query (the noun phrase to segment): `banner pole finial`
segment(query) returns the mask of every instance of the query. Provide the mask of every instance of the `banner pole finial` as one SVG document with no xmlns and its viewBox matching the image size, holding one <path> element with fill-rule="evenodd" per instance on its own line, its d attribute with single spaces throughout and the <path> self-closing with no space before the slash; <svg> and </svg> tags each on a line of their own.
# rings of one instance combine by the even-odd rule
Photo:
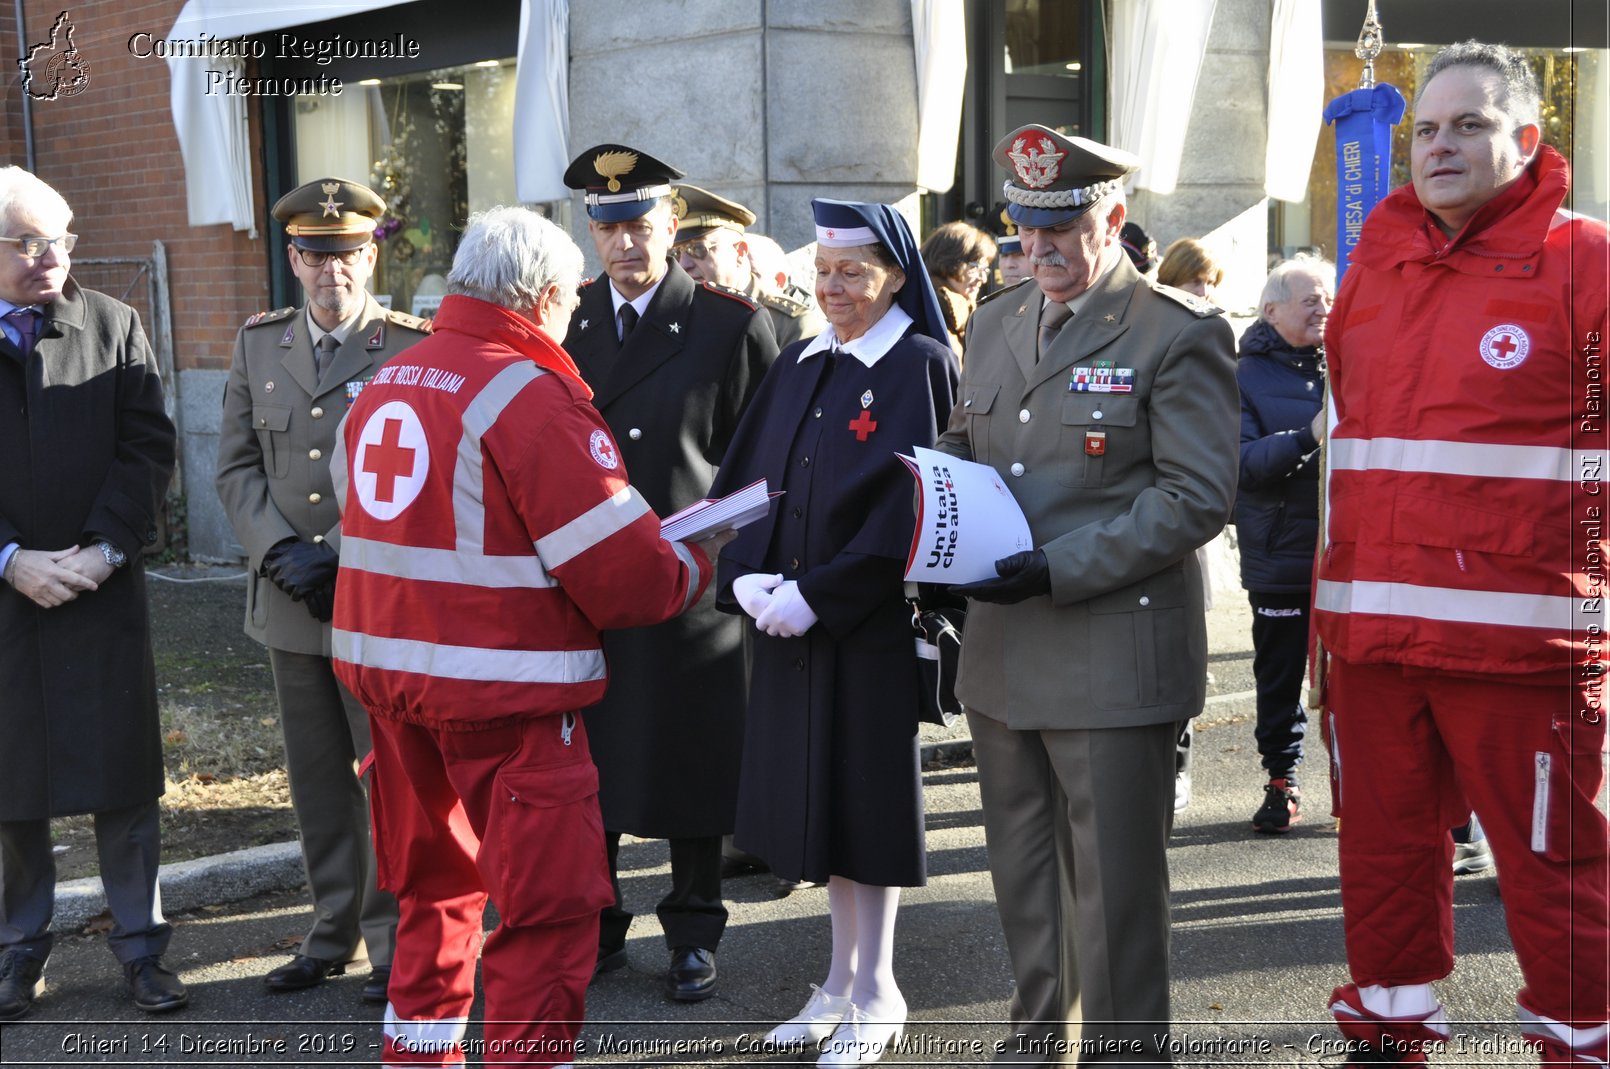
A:
<svg viewBox="0 0 1610 1069">
<path fill-rule="evenodd" d="M 1384 47 L 1383 28 L 1376 11 L 1376 0 L 1369 0 L 1367 12 L 1355 48 L 1355 55 L 1363 61 L 1363 68 L 1359 88 L 1366 89 L 1374 88 L 1375 82 L 1374 61 Z"/>
</svg>

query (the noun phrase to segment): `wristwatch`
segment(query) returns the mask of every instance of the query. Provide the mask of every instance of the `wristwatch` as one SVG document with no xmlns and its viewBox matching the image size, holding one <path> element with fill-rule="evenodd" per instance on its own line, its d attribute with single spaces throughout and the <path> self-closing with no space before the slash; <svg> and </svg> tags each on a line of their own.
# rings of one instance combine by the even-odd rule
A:
<svg viewBox="0 0 1610 1069">
<path fill-rule="evenodd" d="M 115 569 L 124 565 L 128 559 L 125 553 L 107 541 L 101 540 L 96 545 L 108 565 Z"/>
</svg>

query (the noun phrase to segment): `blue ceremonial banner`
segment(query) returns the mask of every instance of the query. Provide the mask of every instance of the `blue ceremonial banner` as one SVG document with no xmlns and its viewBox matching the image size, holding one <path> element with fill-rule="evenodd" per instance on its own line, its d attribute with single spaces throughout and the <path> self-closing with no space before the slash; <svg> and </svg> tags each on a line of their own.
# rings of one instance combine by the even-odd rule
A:
<svg viewBox="0 0 1610 1069">
<path fill-rule="evenodd" d="M 1389 84 L 1377 84 L 1372 87 L 1356 89 L 1331 101 L 1323 112 L 1326 123 L 1335 125 L 1338 217 L 1336 262 L 1338 287 L 1347 268 L 1351 252 L 1357 246 L 1366 216 L 1389 191 L 1392 129 L 1405 113 L 1405 99 L 1397 88 Z"/>
</svg>

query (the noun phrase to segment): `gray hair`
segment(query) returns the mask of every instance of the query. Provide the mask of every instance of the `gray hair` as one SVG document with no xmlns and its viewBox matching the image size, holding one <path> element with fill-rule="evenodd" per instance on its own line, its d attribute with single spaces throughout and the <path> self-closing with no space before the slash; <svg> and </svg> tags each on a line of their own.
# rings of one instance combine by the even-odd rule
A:
<svg viewBox="0 0 1610 1069">
<path fill-rule="evenodd" d="M 514 311 L 527 311 L 537 305 L 544 290 L 555 284 L 570 293 L 580 286 L 584 259 L 578 246 L 562 228 L 528 208 L 516 206 L 498 206 L 471 215 L 448 276 L 448 292 L 481 299 Z"/>
<path fill-rule="evenodd" d="M 1281 261 L 1271 271 L 1265 282 L 1259 302 L 1259 319 L 1267 321 L 1263 309 L 1270 304 L 1282 304 L 1292 297 L 1290 275 L 1299 274 L 1311 276 L 1329 293 L 1334 292 L 1335 265 L 1323 258 L 1304 253 L 1299 253 L 1293 258 Z"/>
<path fill-rule="evenodd" d="M 1433 58 L 1421 80 L 1415 103 L 1417 107 L 1425 88 L 1436 75 L 1451 67 L 1468 66 L 1490 71 L 1498 77 L 1500 86 L 1498 106 L 1519 126 L 1539 123 L 1541 95 L 1537 78 L 1529 62 L 1523 54 L 1504 45 L 1485 43 L 1470 39 L 1443 48 Z"/>
<path fill-rule="evenodd" d="M 66 201 L 54 188 L 23 168 L 13 165 L 0 168 L 0 226 L 9 229 L 13 223 L 14 214 L 19 210 L 29 211 L 38 216 L 59 216 L 64 218 L 63 228 L 71 223 L 73 213 Z"/>
</svg>

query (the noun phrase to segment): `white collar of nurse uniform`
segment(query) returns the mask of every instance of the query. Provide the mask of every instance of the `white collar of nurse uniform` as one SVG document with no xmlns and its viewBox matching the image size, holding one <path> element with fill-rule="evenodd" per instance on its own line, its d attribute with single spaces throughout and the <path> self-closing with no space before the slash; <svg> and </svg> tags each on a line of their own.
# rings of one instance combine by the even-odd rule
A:
<svg viewBox="0 0 1610 1069">
<path fill-rule="evenodd" d="M 816 353 L 837 349 L 850 354 L 870 369 L 904 334 L 914 320 L 896 303 L 865 334 L 848 342 L 840 342 L 831 325 L 810 341 L 800 353 L 797 361 L 802 362 Z"/>
</svg>

